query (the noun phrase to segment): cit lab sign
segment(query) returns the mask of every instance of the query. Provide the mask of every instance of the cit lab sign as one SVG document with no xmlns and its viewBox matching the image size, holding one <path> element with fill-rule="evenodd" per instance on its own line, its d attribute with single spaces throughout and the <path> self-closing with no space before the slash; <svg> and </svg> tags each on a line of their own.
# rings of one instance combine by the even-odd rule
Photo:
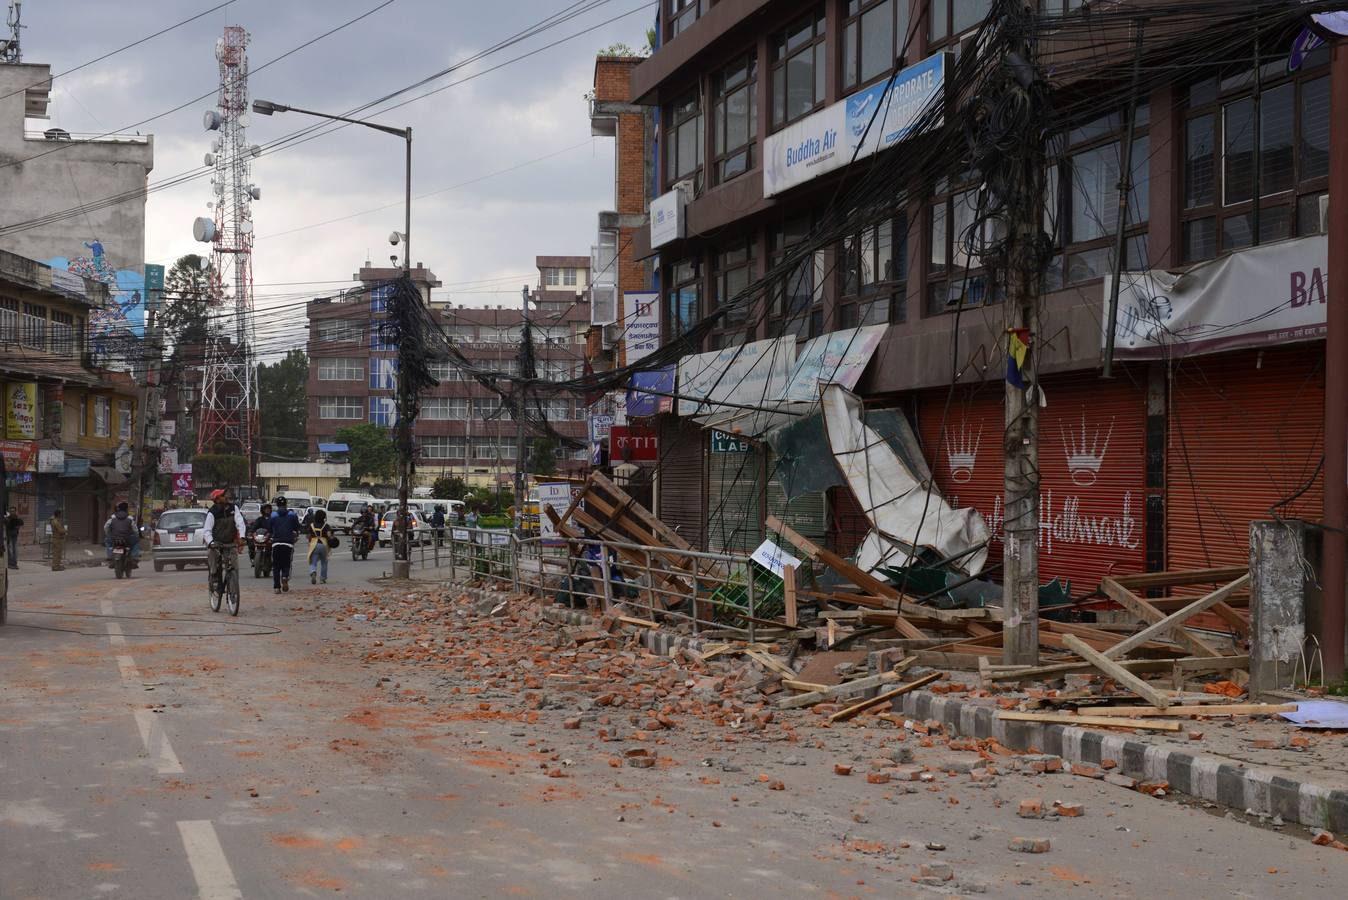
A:
<svg viewBox="0 0 1348 900">
<path fill-rule="evenodd" d="M 752 449 L 752 445 L 747 441 L 728 433 L 713 429 L 711 436 L 711 453 L 747 453 Z"/>
<path fill-rule="evenodd" d="M 610 460 L 628 462 L 657 462 L 659 457 L 657 437 L 654 429 L 635 426 L 615 426 L 610 430 Z"/>
</svg>

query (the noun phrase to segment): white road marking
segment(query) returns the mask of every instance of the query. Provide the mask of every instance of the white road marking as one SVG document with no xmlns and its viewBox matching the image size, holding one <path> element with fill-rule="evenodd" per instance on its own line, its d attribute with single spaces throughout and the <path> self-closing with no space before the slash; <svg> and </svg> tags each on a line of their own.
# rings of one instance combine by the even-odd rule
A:
<svg viewBox="0 0 1348 900">
<path fill-rule="evenodd" d="M 197 885 L 199 900 L 242 900 L 242 894 L 237 885 L 212 823 L 208 820 L 189 820 L 176 822 Z"/>
<path fill-rule="evenodd" d="M 128 655 L 118 655 L 116 658 L 119 670 L 122 678 L 128 681 L 137 680 L 139 676 L 138 670 L 132 657 Z"/>
<path fill-rule="evenodd" d="M 133 713 L 144 745 L 154 763 L 159 774 L 182 774 L 184 770 L 160 724 L 157 714 L 148 709 L 134 709 Z"/>
<path fill-rule="evenodd" d="M 110 643 L 117 646 L 122 646 L 126 644 L 126 640 L 119 622 L 107 622 L 106 627 L 109 635 Z"/>
</svg>

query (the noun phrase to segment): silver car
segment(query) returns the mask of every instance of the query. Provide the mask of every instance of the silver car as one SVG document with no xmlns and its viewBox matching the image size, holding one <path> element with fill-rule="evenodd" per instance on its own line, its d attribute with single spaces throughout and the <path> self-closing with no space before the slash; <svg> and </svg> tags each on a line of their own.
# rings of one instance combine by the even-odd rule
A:
<svg viewBox="0 0 1348 900">
<path fill-rule="evenodd" d="M 203 509 L 168 510 L 161 514 L 155 527 L 153 538 L 153 563 L 155 572 L 162 572 L 166 565 L 172 564 L 180 571 L 188 564 L 206 564 L 208 550 L 202 532 L 208 512 Z"/>
</svg>

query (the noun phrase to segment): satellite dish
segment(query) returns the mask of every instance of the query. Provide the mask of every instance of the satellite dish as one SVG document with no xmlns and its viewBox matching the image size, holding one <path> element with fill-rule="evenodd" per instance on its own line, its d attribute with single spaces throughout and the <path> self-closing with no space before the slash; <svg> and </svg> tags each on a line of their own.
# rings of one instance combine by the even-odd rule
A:
<svg viewBox="0 0 1348 900">
<path fill-rule="evenodd" d="M 195 240 L 205 243 L 209 243 L 213 241 L 216 233 L 216 227 L 213 219 L 202 217 L 197 217 L 193 224 L 193 235 Z"/>
<path fill-rule="evenodd" d="M 249 194 L 253 200 L 260 200 L 262 195 L 261 188 L 255 185 L 249 185 Z"/>
<path fill-rule="evenodd" d="M 249 149 L 249 153 L 254 157 L 260 157 L 262 154 L 262 149 L 260 145 L 253 144 Z"/>
<path fill-rule="evenodd" d="M 215 110 L 207 110 L 203 115 L 203 126 L 205 130 L 212 131 L 219 130 L 221 123 L 221 118 L 219 112 Z"/>
<path fill-rule="evenodd" d="M 199 266 L 201 271 L 207 271 L 210 267 L 211 263 L 209 258 L 205 256 L 201 256 Z"/>
<path fill-rule="evenodd" d="M 214 209 L 215 205 L 213 201 L 208 201 L 206 204 L 206 208 L 209 209 Z"/>
<path fill-rule="evenodd" d="M 254 229 L 253 222 L 245 220 L 239 225 L 239 231 L 243 234 L 247 235 L 252 233 Z"/>
<path fill-rule="evenodd" d="M 216 159 L 213 153 L 208 152 L 204 156 L 203 161 L 205 166 L 212 167 L 215 165 Z"/>
<path fill-rule="evenodd" d="M 211 144 L 211 151 L 217 153 L 220 151 L 221 143 L 218 138 L 213 140 Z"/>
</svg>

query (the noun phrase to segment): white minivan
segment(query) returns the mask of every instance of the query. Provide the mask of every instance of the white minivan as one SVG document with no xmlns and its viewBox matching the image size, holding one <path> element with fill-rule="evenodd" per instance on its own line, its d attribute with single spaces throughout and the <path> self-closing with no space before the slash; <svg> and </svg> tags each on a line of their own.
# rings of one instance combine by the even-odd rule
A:
<svg viewBox="0 0 1348 900">
<path fill-rule="evenodd" d="M 378 502 L 373 496 L 362 492 L 339 492 L 330 495 L 327 502 L 328 522 L 334 529 L 349 533 L 351 526 L 364 510 L 371 507 Z"/>
<path fill-rule="evenodd" d="M 286 497 L 288 510 L 295 511 L 298 515 L 302 516 L 308 507 L 315 505 L 315 499 L 307 491 L 287 490 L 280 490 L 277 495 Z M 321 503 L 321 497 L 318 502 Z"/>
</svg>

